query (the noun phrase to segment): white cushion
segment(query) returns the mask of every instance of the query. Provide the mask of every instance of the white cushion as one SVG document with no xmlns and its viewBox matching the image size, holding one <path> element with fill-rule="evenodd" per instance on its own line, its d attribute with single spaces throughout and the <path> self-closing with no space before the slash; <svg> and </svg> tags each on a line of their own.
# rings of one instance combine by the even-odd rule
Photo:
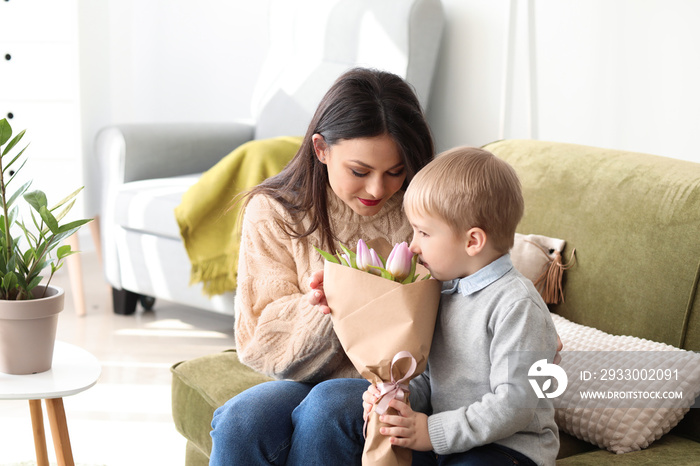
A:
<svg viewBox="0 0 700 466">
<path fill-rule="evenodd" d="M 574 323 L 556 314 L 551 314 L 556 328 L 564 344 L 560 365 L 568 375 L 568 385 L 563 394 L 554 400 L 556 409 L 555 420 L 562 431 L 616 453 L 624 453 L 639 450 L 648 446 L 678 424 L 700 393 L 700 354 L 679 349 L 669 345 L 635 337 L 610 335 L 597 329 Z M 579 395 L 581 391 L 599 391 L 631 394 L 622 399 L 586 399 Z M 651 400 L 642 397 L 644 393 L 681 392 L 684 398 L 671 400 Z M 655 377 L 649 373 L 670 370 L 670 377 Z M 606 369 L 622 368 L 612 379 Z M 668 357 L 660 357 L 659 352 L 669 352 Z M 582 376 L 581 371 L 588 371 L 587 376 Z M 645 370 L 644 374 L 632 370 Z"/>
<path fill-rule="evenodd" d="M 126 229 L 180 240 L 180 231 L 175 219 L 174 210 L 181 202 L 182 194 L 200 178 L 201 174 L 154 179 L 126 183 L 119 188 L 116 197 L 114 219 L 116 224 Z"/>
</svg>

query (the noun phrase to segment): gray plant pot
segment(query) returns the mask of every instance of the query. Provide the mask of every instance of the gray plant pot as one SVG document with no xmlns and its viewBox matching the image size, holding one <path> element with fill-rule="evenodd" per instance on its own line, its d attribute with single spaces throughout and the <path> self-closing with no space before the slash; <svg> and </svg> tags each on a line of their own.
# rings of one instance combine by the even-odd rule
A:
<svg viewBox="0 0 700 466">
<path fill-rule="evenodd" d="M 51 369 L 59 313 L 63 310 L 65 293 L 62 288 L 50 285 L 44 298 L 20 301 L 12 301 L 0 300 L 0 372 L 16 375 L 23 375 L 43 372 Z M 39 296 L 43 293 L 45 286 L 41 285 L 34 289 L 35 296 Z"/>
</svg>

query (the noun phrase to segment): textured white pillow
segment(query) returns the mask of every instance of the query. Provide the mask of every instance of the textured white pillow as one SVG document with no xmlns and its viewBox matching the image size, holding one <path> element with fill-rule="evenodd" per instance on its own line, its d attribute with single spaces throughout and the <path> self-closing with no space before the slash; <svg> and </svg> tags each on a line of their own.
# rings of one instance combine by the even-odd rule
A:
<svg viewBox="0 0 700 466">
<path fill-rule="evenodd" d="M 556 314 L 552 314 L 554 324 L 564 344 L 560 366 L 567 372 L 568 382 L 566 390 L 555 402 L 556 409 L 555 420 L 562 431 L 616 453 L 624 453 L 639 450 L 648 446 L 678 424 L 700 393 L 700 354 L 679 349 L 670 345 L 630 336 L 615 336 L 593 328 L 574 323 Z M 596 386 L 606 391 L 632 393 L 681 392 L 684 399 L 657 401 L 658 407 L 649 407 L 656 402 L 646 399 L 583 399 L 579 393 Z M 629 381 L 629 373 L 619 379 L 601 381 L 602 372 L 595 374 L 593 368 L 604 370 L 616 367 L 646 369 L 648 375 L 652 371 L 679 370 L 680 380 L 659 378 L 633 377 Z M 597 377 L 597 381 L 583 380 L 581 370 L 589 370 L 588 377 Z M 659 358 L 658 351 L 675 352 L 668 358 Z"/>
</svg>

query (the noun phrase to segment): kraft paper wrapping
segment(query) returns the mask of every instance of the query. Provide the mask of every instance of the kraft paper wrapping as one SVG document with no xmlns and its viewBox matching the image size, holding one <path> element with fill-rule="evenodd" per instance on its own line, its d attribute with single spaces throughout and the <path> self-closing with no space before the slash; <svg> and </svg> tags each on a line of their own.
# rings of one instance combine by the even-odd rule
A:
<svg viewBox="0 0 700 466">
<path fill-rule="evenodd" d="M 405 379 L 404 384 L 424 371 L 431 345 L 441 288 L 440 282 L 436 280 L 426 280 L 404 285 L 372 274 L 336 264 L 326 262 L 324 269 L 324 291 L 330 308 L 334 329 L 347 355 L 360 374 L 374 385 L 392 381 L 392 360 L 400 351 L 409 351 L 416 361 L 416 371 Z M 411 465 L 412 450 L 392 446 L 387 437 L 379 433 L 380 423 L 376 411 L 369 416 L 362 465 L 392 466 Z M 403 358 L 394 363 L 394 381 L 405 377 L 411 360 Z M 426 269 L 418 265 L 421 278 L 429 273 Z M 388 414 L 395 414 L 394 409 L 389 409 Z M 373 246 L 383 255 L 379 247 Z"/>
</svg>

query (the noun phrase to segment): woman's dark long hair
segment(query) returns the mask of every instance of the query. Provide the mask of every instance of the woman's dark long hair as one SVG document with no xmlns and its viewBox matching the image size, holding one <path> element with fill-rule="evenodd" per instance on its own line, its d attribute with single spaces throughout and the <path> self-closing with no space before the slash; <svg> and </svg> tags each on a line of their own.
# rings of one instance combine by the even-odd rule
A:
<svg viewBox="0 0 700 466">
<path fill-rule="evenodd" d="M 372 69 L 354 68 L 340 76 L 320 102 L 305 135 L 300 149 L 284 170 L 260 184 L 247 193 L 246 204 L 253 195 L 262 193 L 278 201 L 290 214 L 295 224 L 282 224 L 283 228 L 294 238 L 306 237 L 320 228 L 325 247 L 331 246 L 336 238 L 330 226 L 327 196 L 328 176 L 326 166 L 317 159 L 311 137 L 318 132 L 329 146 L 345 140 L 389 135 L 395 142 L 403 159 L 407 176 L 402 189 L 406 188 L 414 175 L 434 157 L 434 145 L 430 130 L 417 98 L 411 86 L 399 76 L 386 72 Z M 298 231 L 298 226 L 307 215 L 311 221 L 307 230 Z"/>
</svg>

